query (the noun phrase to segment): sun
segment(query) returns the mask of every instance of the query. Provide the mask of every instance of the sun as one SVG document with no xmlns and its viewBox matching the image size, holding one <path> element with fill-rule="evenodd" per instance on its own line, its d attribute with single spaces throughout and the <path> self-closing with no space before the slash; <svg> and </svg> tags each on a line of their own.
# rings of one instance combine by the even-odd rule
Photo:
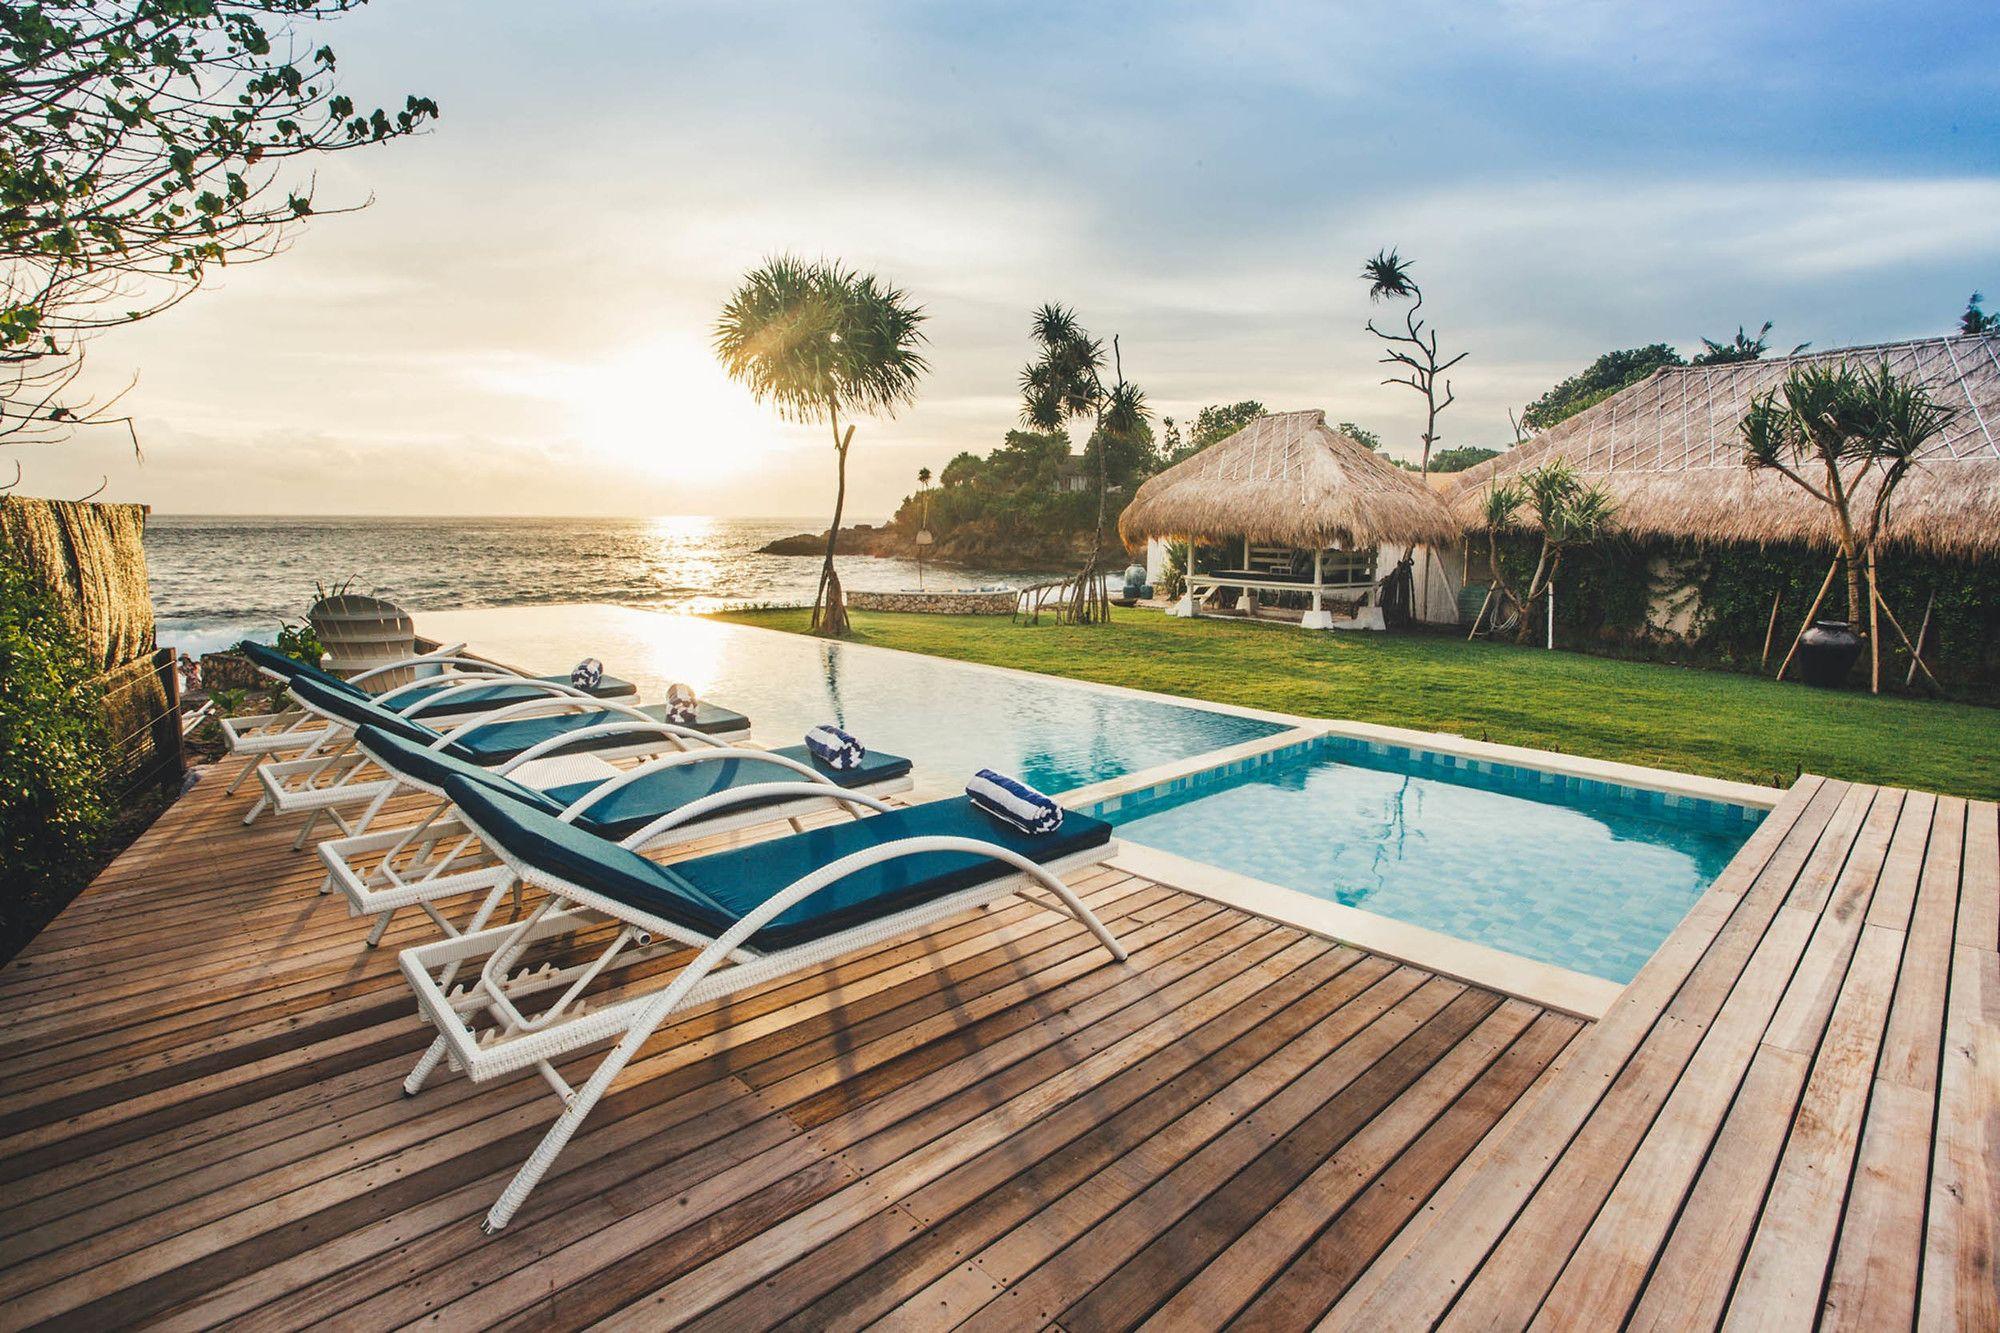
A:
<svg viewBox="0 0 2000 1333">
<path fill-rule="evenodd" d="M 651 479 L 710 482 L 744 478 L 766 465 L 793 429 L 759 406 L 740 385 L 731 382 L 700 339 L 663 337 L 627 348 L 604 363 L 566 368 L 552 388 L 563 406 L 567 433 L 583 448 L 623 471 Z"/>
</svg>

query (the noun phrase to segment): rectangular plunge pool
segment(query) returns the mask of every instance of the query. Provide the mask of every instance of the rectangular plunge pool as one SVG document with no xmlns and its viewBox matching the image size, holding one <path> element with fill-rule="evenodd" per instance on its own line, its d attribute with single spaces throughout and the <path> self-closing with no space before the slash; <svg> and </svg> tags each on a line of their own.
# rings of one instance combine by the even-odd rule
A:
<svg viewBox="0 0 2000 1333">
<path fill-rule="evenodd" d="M 1348 737 L 1325 736 L 1097 803 L 1092 810 L 1116 824 L 1121 838 L 1340 904 L 1613 982 L 1629 981 L 1743 844 L 1766 813 L 1761 809 Z"/>
</svg>

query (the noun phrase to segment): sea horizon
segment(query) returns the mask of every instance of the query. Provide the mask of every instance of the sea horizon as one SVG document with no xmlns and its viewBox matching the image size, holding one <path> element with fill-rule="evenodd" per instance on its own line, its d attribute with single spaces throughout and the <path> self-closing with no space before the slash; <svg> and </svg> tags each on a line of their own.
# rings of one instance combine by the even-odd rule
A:
<svg viewBox="0 0 2000 1333">
<path fill-rule="evenodd" d="M 814 596 L 818 557 L 763 554 L 759 548 L 778 538 L 825 529 L 825 521 L 796 516 L 665 515 L 656 517 L 156 514 L 149 516 L 145 541 L 159 643 L 196 657 L 249 638 L 270 640 L 284 622 L 300 623 L 321 589 L 346 584 L 351 591 L 384 597 L 414 614 L 484 607 L 590 602 L 695 614 L 734 606 L 804 604 Z M 1030 581 L 1034 570 L 951 566 L 891 557 L 843 555 L 839 566 L 846 587 L 868 591 L 1015 586 Z"/>
</svg>

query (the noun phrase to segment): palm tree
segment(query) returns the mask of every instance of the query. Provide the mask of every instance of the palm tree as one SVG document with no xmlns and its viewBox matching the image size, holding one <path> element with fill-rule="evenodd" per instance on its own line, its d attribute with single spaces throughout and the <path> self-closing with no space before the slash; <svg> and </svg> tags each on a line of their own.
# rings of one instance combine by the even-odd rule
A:
<svg viewBox="0 0 2000 1333">
<path fill-rule="evenodd" d="M 848 621 L 833 558 L 845 506 L 847 456 L 855 426 L 842 415 L 890 415 L 915 401 L 919 380 L 930 367 L 918 349 L 926 341 L 920 327 L 927 315 L 903 291 L 832 261 L 809 262 L 782 254 L 747 274 L 720 314 L 713 332 L 714 351 L 730 376 L 745 384 L 759 402 L 773 403 L 781 417 L 808 423 L 825 420 L 831 429 L 837 460 L 837 485 L 834 512 L 812 614 L 812 629 L 828 636 L 845 635 Z"/>
<path fill-rule="evenodd" d="M 1092 549 L 1060 614 L 1062 619 L 1080 624 L 1109 618 L 1097 572 L 1104 544 L 1107 496 L 1114 454 L 1120 459 L 1119 471 L 1127 471 L 1128 456 L 1145 442 L 1148 410 L 1142 389 L 1123 378 L 1117 340 L 1113 337 L 1110 364 L 1114 381 L 1107 386 L 1102 378 L 1106 365 L 1105 345 L 1082 328 L 1072 309 L 1049 303 L 1035 313 L 1030 332 L 1039 354 L 1021 373 L 1022 421 L 1040 431 L 1062 432 L 1073 418 L 1090 417 L 1094 421 L 1085 456 L 1096 475 L 1097 502 Z"/>
</svg>

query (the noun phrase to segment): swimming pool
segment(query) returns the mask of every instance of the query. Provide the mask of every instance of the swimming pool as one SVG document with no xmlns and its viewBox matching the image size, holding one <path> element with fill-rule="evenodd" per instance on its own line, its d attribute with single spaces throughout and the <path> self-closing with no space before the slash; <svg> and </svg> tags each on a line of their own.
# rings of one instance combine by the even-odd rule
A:
<svg viewBox="0 0 2000 1333">
<path fill-rule="evenodd" d="M 443 641 L 465 641 L 491 658 L 538 672 L 564 671 L 585 655 L 601 659 L 607 671 L 634 681 L 646 701 L 660 699 L 670 683 L 689 683 L 698 695 L 751 716 L 754 738 L 768 745 L 796 743 L 811 726 L 833 721 L 873 748 L 913 759 L 921 791 L 957 790 L 981 766 L 1011 773 L 1047 792 L 1061 792 L 1278 733 L 1283 722 L 1103 690 L 1048 677 L 993 671 L 944 660 L 838 643 L 680 615 L 602 605 L 561 605 L 422 613 L 419 631 Z"/>
<path fill-rule="evenodd" d="M 1342 736 L 1323 736 L 1214 770 L 1099 802 L 1092 809 L 1118 826 L 1119 837 L 1307 894 L 1609 981 L 1628 982 L 1748 838 L 1764 810 Z"/>
</svg>

